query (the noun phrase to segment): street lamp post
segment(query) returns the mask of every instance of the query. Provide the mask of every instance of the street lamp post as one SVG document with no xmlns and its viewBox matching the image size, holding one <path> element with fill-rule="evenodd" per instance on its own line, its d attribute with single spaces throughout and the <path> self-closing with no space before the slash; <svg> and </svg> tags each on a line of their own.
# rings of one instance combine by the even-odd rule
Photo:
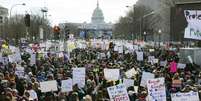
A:
<svg viewBox="0 0 201 101">
<path fill-rule="evenodd" d="M 162 32 L 160 28 L 158 31 L 159 37 L 159 41 L 158 39 L 159 43 L 159 48 L 160 48 L 161 36 L 161 34 Z"/>
<path fill-rule="evenodd" d="M 148 33 L 144 32 L 143 35 L 144 33 L 144 40 L 146 43 L 146 34 Z"/>
<path fill-rule="evenodd" d="M 23 3 L 21 4 L 16 4 L 12 5 L 9 13 L 11 19 L 12 14 L 11 16 L 12 10 L 13 8 L 19 5 L 25 6 L 27 4 Z"/>
<path fill-rule="evenodd" d="M 131 7 L 133 7 L 133 16 L 132 20 L 133 26 L 132 38 L 132 42 L 134 46 L 134 34 L 135 30 L 134 32 L 135 28 L 134 18 L 135 20 L 134 15 L 135 17 L 135 4 Z M 126 6 L 128 8 L 132 6 Z"/>
<path fill-rule="evenodd" d="M 25 6 L 27 4 L 23 3 L 21 4 L 16 4 L 12 5 L 10 9 L 9 14 L 10 22 L 11 20 L 12 12 L 13 8 L 20 5 Z M 18 45 L 18 39 L 17 37 L 16 41 L 17 39 L 16 43 L 17 42 Z"/>
</svg>

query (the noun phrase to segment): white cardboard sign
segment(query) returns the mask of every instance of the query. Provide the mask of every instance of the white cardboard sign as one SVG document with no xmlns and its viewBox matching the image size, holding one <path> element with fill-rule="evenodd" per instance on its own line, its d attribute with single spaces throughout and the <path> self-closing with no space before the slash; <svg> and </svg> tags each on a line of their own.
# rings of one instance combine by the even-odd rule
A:
<svg viewBox="0 0 201 101">
<path fill-rule="evenodd" d="M 148 95 L 148 97 L 149 101 L 166 101 L 166 94 L 165 81 L 164 80 L 166 79 L 162 78 L 158 78 L 154 79 L 151 79 L 147 81 Z"/>
<path fill-rule="evenodd" d="M 171 94 L 171 100 L 174 101 L 201 101 L 199 100 L 199 96 L 198 92 L 195 92 L 191 91 L 186 93 L 182 93 L 178 92 L 180 93 Z"/>
<path fill-rule="evenodd" d="M 111 80 L 115 81 L 119 79 L 120 75 L 120 73 L 119 69 L 104 69 L 104 76 L 106 79 L 107 80 Z"/>
<path fill-rule="evenodd" d="M 64 92 L 69 92 L 73 90 L 72 85 L 73 87 L 73 83 L 72 79 L 67 79 L 69 80 L 62 80 L 61 91 Z"/>
<path fill-rule="evenodd" d="M 54 80 L 50 81 L 40 82 L 40 88 L 42 92 L 46 92 L 57 91 L 58 90 L 57 85 L 57 84 L 56 80 Z"/>
<path fill-rule="evenodd" d="M 73 68 L 73 85 L 78 84 L 78 87 L 83 88 L 85 85 L 85 76 L 86 72 L 85 68 Z"/>
<path fill-rule="evenodd" d="M 147 72 L 143 72 L 142 75 L 140 86 L 146 87 L 147 80 L 152 79 L 154 79 L 155 75 L 151 73 Z"/>
</svg>

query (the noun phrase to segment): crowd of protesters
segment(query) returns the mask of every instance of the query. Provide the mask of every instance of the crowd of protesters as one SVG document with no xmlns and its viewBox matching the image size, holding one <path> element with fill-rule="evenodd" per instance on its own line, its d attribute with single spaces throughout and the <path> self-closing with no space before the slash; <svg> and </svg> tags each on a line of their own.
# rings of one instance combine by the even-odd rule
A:
<svg viewBox="0 0 201 101">
<path fill-rule="evenodd" d="M 171 51 L 163 49 L 156 49 L 150 52 L 149 49 L 143 48 L 137 51 L 142 51 L 144 54 L 144 61 L 137 61 L 137 56 L 135 51 L 131 52 L 125 52 L 125 49 L 122 54 L 114 50 L 114 44 L 110 44 L 109 50 L 104 50 L 92 48 L 81 49 L 79 48 L 74 49 L 69 55 L 63 55 L 63 57 L 58 56 L 55 52 L 48 51 L 46 55 L 40 53 L 36 53 L 36 64 L 32 65 L 30 63 L 30 53 L 23 51 L 21 55 L 22 61 L 17 63 L 13 63 L 9 62 L 5 64 L 1 62 L 0 65 L 0 101 L 110 101 L 110 99 L 107 91 L 107 87 L 108 87 L 122 83 L 122 80 L 113 81 L 109 81 L 104 78 L 104 74 L 103 70 L 106 68 L 115 69 L 113 68 L 120 69 L 120 78 L 126 78 L 125 73 L 127 70 L 134 68 L 138 73 L 131 78 L 134 80 L 134 85 L 127 89 L 130 101 L 146 101 L 148 93 L 147 88 L 140 86 L 140 83 L 143 71 L 149 72 L 154 74 L 156 78 L 159 77 L 165 77 L 165 82 L 167 101 L 171 101 L 171 93 L 182 92 L 186 92 L 193 91 L 201 93 L 201 89 L 200 85 L 201 81 L 201 73 L 198 65 L 191 63 L 186 64 L 186 67 L 182 69 L 176 68 L 173 69 L 169 67 L 173 63 L 177 64 L 179 62 L 178 51 Z M 84 88 L 79 88 L 77 84 L 73 86 L 73 91 L 69 92 L 61 92 L 61 80 L 72 78 L 72 68 L 78 68 L 81 67 L 86 67 L 86 80 Z M 45 93 L 41 92 L 40 87 L 40 82 L 45 81 L 49 81 L 52 80 L 56 80 L 58 85 L 58 91 L 47 92 Z M 148 56 L 154 56 L 161 61 L 167 61 L 167 65 L 161 67 L 160 62 L 156 63 L 152 63 L 148 62 Z M 23 77 L 19 77 L 15 74 L 16 68 L 19 64 L 24 69 L 24 73 Z M 173 84 L 173 80 L 180 80 L 182 84 Z M 137 92 L 134 86 L 138 87 Z"/>
</svg>

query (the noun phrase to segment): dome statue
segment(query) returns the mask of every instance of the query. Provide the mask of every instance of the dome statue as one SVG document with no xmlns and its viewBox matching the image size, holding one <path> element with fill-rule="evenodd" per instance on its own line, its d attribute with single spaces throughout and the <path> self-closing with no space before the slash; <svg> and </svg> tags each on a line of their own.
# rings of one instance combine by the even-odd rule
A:
<svg viewBox="0 0 201 101">
<path fill-rule="evenodd" d="M 92 23 L 96 24 L 105 23 L 104 20 L 104 16 L 102 11 L 99 6 L 99 2 L 97 0 L 97 6 L 92 15 L 91 22 L 92 20 Z"/>
</svg>

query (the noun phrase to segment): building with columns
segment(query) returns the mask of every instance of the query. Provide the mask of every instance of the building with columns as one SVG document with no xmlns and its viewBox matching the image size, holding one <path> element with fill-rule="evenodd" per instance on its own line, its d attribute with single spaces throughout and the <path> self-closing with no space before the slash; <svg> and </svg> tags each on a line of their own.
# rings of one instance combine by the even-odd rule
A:
<svg viewBox="0 0 201 101">
<path fill-rule="evenodd" d="M 69 25 L 72 25 L 77 27 L 79 31 L 78 30 L 78 34 L 82 34 L 80 33 L 84 34 L 85 37 L 92 38 L 111 38 L 112 36 L 112 32 L 113 24 L 111 23 L 106 23 L 104 20 L 104 16 L 103 12 L 100 7 L 98 0 L 97 2 L 97 6 L 94 10 L 92 14 L 91 21 L 90 23 L 85 23 L 87 22 L 81 23 L 63 23 L 59 24 L 60 28 L 64 30 L 66 30 L 66 27 L 67 29 Z M 79 35 L 81 36 L 83 35 Z"/>
</svg>

